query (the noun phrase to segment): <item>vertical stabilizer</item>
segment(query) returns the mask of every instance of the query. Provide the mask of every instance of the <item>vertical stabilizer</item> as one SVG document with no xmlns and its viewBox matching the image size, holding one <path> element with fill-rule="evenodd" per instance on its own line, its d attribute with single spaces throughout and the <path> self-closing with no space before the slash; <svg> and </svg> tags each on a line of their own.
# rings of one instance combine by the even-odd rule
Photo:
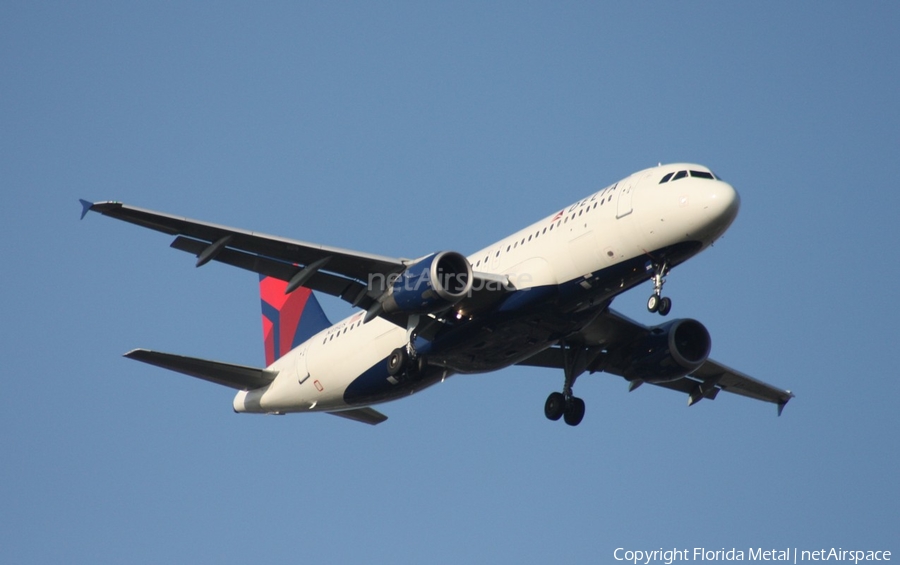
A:
<svg viewBox="0 0 900 565">
<path fill-rule="evenodd" d="M 302 286 L 288 294 L 284 294 L 288 283 L 276 278 L 260 276 L 260 290 L 262 313 L 262 319 L 266 364 L 268 366 L 291 350 L 331 324 L 311 290 Z"/>
</svg>

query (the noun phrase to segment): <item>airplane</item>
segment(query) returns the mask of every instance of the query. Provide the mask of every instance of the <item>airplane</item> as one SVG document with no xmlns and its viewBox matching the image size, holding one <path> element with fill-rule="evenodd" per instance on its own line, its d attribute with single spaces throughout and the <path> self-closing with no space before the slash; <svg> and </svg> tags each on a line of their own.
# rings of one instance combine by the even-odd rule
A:
<svg viewBox="0 0 900 565">
<path fill-rule="evenodd" d="M 779 417 L 793 394 L 710 359 L 711 340 L 708 330 L 697 320 L 682 317 L 649 328 L 609 308 L 618 295 L 647 281 L 654 282 L 647 309 L 666 317 L 673 304 L 662 292 L 669 271 L 713 244 L 732 225 L 741 204 L 737 191 L 706 166 L 676 162 L 639 171 L 468 256 L 447 249 L 414 259 L 383 256 L 261 234 L 148 210 L 113 201 L 91 203 L 82 199 L 82 216 L 95 212 L 176 237 L 170 247 L 195 255 L 197 267 L 216 261 L 259 273 L 266 367 L 251 367 L 143 349 L 127 352 L 125 357 L 236 389 L 234 412 L 273 414 L 323 412 L 373 425 L 388 419 L 372 406 L 409 396 L 456 374 L 486 373 L 515 365 L 551 368 L 563 372 L 563 388 L 548 395 L 544 408 L 546 418 L 576 427 L 585 416 L 585 402 L 572 389 L 580 375 L 601 372 L 624 378 L 631 392 L 646 383 L 686 393 L 689 407 L 722 391 L 776 404 Z M 359 311 L 332 325 L 313 292 L 339 297 Z"/>
</svg>

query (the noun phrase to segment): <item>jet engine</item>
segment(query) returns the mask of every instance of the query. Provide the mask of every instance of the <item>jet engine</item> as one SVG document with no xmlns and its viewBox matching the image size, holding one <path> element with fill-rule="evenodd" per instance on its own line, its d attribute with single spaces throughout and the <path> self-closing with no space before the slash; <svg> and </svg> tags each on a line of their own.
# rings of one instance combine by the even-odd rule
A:
<svg viewBox="0 0 900 565">
<path fill-rule="evenodd" d="M 662 383 L 678 380 L 699 368 L 708 358 L 711 347 L 711 340 L 708 331 L 700 322 L 690 319 L 678 319 L 651 329 L 649 334 L 634 342 L 630 348 L 631 364 L 625 375 L 629 380 L 639 380 L 651 383 Z"/>
<path fill-rule="evenodd" d="M 390 285 L 387 297 L 383 301 L 384 312 L 389 313 L 400 311 L 408 313 L 434 313 L 453 306 L 469 294 L 473 285 L 473 272 L 470 264 L 464 256 L 456 252 L 445 251 L 433 254 L 411 265 Z"/>
</svg>

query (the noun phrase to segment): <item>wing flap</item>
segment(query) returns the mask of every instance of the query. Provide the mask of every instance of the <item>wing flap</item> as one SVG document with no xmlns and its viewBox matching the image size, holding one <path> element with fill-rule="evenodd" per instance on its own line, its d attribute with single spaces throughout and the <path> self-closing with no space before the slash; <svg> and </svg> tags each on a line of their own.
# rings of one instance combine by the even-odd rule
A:
<svg viewBox="0 0 900 565">
<path fill-rule="evenodd" d="M 212 260 L 289 282 L 300 269 L 297 265 L 233 249 L 225 248 L 216 254 Z M 307 288 L 337 297 L 349 302 L 354 303 L 363 308 L 368 308 L 375 300 L 366 292 L 368 287 L 355 280 L 324 272 L 320 270 L 311 275 L 303 284 Z M 172 241 L 171 248 L 198 255 L 209 245 L 204 242 L 181 236 Z"/>
<path fill-rule="evenodd" d="M 240 390 L 250 390 L 266 386 L 273 381 L 277 373 L 263 369 L 165 353 L 141 349 L 136 349 L 124 354 L 125 357 L 228 387 Z"/>
<path fill-rule="evenodd" d="M 101 202 L 92 204 L 88 210 L 171 235 L 182 235 L 212 245 L 227 238 L 228 247 L 284 261 L 291 264 L 308 265 L 329 256 L 328 270 L 362 281 L 366 281 L 371 274 L 394 274 L 406 268 L 402 260 L 373 254 L 364 253 L 247 231 L 158 212 L 127 205 L 120 202 Z"/>
<path fill-rule="evenodd" d="M 779 406 L 779 415 L 781 410 L 794 396 L 791 391 L 778 388 L 717 362 L 713 360 L 707 360 L 699 369 L 690 375 L 705 382 L 712 382 L 722 390 L 758 400 L 774 403 Z"/>
</svg>

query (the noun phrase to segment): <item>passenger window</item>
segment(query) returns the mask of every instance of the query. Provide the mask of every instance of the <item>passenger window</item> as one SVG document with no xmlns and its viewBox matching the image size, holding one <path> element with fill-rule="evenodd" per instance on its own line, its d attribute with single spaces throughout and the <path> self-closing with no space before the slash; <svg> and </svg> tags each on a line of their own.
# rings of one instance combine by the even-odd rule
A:
<svg viewBox="0 0 900 565">
<path fill-rule="evenodd" d="M 687 171 L 680 171 L 676 173 L 672 179 L 672 181 L 678 180 L 687 176 Z"/>
<path fill-rule="evenodd" d="M 667 174 L 660 180 L 659 184 L 662 184 L 668 182 L 675 173 L 671 172 Z"/>
</svg>

